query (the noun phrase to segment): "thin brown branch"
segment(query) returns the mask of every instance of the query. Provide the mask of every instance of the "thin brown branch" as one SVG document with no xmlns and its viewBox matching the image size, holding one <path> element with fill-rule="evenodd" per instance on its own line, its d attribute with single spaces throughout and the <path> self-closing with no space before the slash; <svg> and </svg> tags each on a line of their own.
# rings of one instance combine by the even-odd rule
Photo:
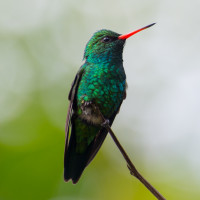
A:
<svg viewBox="0 0 200 200">
<path fill-rule="evenodd" d="M 119 142 L 109 125 L 106 125 L 105 128 L 107 129 L 115 143 L 122 154 L 127 163 L 127 166 L 130 171 L 131 175 L 135 176 L 139 181 L 143 183 L 148 190 L 159 200 L 166 200 L 150 183 L 139 173 L 134 165 L 131 161 L 127 154 Z"/>
<path fill-rule="evenodd" d="M 149 182 L 139 173 L 134 165 L 130 159 L 122 146 L 119 142 L 114 133 L 109 125 L 108 121 L 106 120 L 99 110 L 99 111 L 102 116 L 104 123 L 101 125 L 106 128 L 109 133 L 117 146 L 127 163 L 127 166 L 130 171 L 131 175 L 135 176 L 140 182 L 142 182 L 145 187 L 159 200 L 166 200 Z"/>
</svg>

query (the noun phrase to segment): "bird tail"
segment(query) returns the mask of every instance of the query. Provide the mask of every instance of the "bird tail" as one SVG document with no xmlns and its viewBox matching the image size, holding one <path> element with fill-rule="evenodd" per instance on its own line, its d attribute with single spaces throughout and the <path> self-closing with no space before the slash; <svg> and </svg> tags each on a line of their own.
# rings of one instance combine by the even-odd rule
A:
<svg viewBox="0 0 200 200">
<path fill-rule="evenodd" d="M 102 143 L 105 138 L 106 134 L 101 135 L 105 135 L 101 143 L 99 142 L 98 141 L 99 145 L 96 144 L 95 136 L 98 135 L 99 128 L 93 126 L 92 130 L 90 125 L 86 124 L 79 119 L 76 118 L 71 120 L 71 134 L 68 146 L 68 141 L 66 141 L 65 149 L 64 164 L 64 180 L 67 181 L 71 179 L 74 184 L 77 183 L 82 173 L 85 168 L 93 158 L 95 156 L 93 155 L 97 153 L 97 146 L 99 150 Z M 90 144 L 84 148 L 84 150 L 80 152 L 76 150 L 78 149 L 76 148 L 82 147 L 76 140 L 77 125 L 79 125 L 80 130 L 78 131 L 82 131 L 82 135 L 86 135 L 90 136 L 91 134 L 94 135 L 94 138 Z M 80 125 L 81 123 L 81 127 L 80 129 Z"/>
<path fill-rule="evenodd" d="M 83 171 L 87 164 L 88 157 L 87 153 L 85 153 L 81 154 L 76 152 L 76 142 L 75 133 L 72 132 L 68 148 L 66 151 L 64 161 L 64 177 L 65 181 L 67 181 L 71 179 L 74 184 L 77 183 Z"/>
</svg>

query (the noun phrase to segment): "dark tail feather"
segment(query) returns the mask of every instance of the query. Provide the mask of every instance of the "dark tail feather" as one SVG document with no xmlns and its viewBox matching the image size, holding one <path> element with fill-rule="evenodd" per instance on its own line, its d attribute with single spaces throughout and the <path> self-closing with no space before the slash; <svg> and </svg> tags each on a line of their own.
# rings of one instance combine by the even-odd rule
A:
<svg viewBox="0 0 200 200">
<path fill-rule="evenodd" d="M 65 181 L 67 181 L 71 179 L 74 184 L 77 183 L 83 171 L 87 165 L 90 158 L 93 153 L 94 149 L 96 149 L 95 146 L 95 137 L 94 139 L 88 147 L 82 153 L 78 153 L 76 150 L 77 145 L 78 145 L 76 141 L 76 135 L 75 130 L 77 131 L 75 127 L 78 124 L 76 123 L 80 123 L 79 119 L 78 119 L 74 116 L 73 115 L 71 122 L 71 132 L 69 144 L 68 145 L 68 141 L 66 141 L 65 149 L 64 164 L 64 177 Z M 98 135 L 99 128 L 96 128 L 91 130 L 91 127 L 83 122 L 81 122 L 81 126 L 82 126 L 85 132 L 86 130 L 88 135 L 92 134 L 89 132 L 93 131 L 92 132 L 96 130 L 96 131 Z"/>
<path fill-rule="evenodd" d="M 89 146 L 87 148 L 85 152 L 80 154 L 76 152 L 76 142 L 75 127 L 74 129 L 76 119 L 72 119 L 71 124 L 71 134 L 69 144 L 68 146 L 68 141 L 66 141 L 65 149 L 64 164 L 64 180 L 68 182 L 71 178 L 74 184 L 77 183 L 80 177 L 84 170 L 87 166 L 93 159 L 100 148 L 107 134 L 107 130 L 104 128 L 102 128 L 98 130 L 96 136 Z M 115 116 L 110 119 L 110 126 L 111 126 Z M 88 128 L 88 133 L 90 132 Z M 87 125 L 85 124 L 85 126 L 89 126 Z"/>
<path fill-rule="evenodd" d="M 76 142 L 75 133 L 72 132 L 71 135 L 69 144 L 68 149 L 65 150 L 64 167 L 64 177 L 65 181 L 67 181 L 71 179 L 74 184 L 77 183 L 81 175 L 87 164 L 87 162 L 89 158 L 88 151 L 82 154 L 76 153 Z"/>
</svg>

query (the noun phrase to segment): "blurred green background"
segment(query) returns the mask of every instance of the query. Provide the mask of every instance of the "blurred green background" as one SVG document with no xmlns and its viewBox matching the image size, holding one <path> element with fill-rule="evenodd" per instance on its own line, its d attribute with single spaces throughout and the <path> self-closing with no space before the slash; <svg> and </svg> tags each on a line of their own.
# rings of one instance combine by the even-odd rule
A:
<svg viewBox="0 0 200 200">
<path fill-rule="evenodd" d="M 127 0 L 123 1 L 61 0 L 36 0 L 32 1 L 24 0 L 0 0 L 0 200 L 62 200 L 67 199 L 71 200 L 134 199 L 155 199 L 150 193 L 140 182 L 130 175 L 124 160 L 109 135 L 98 154 L 87 168 L 77 185 L 63 182 L 63 155 L 65 139 L 64 129 L 68 103 L 67 97 L 71 83 L 82 62 L 83 53 L 86 43 L 94 32 L 100 29 L 105 28 L 121 33 L 126 33 L 142 27 L 151 23 L 158 22 L 155 26 L 138 34 L 128 40 L 124 52 L 124 63 L 129 87 L 127 93 L 127 98 L 122 105 L 121 110 L 114 123 L 113 129 L 138 169 L 167 199 L 173 200 L 200 199 L 200 161 L 199 157 L 200 145 L 200 67 L 199 47 L 200 37 L 200 21 L 199 10 L 200 2 L 196 0 L 192 1 L 161 1 L 155 0 L 145 1 Z"/>
</svg>

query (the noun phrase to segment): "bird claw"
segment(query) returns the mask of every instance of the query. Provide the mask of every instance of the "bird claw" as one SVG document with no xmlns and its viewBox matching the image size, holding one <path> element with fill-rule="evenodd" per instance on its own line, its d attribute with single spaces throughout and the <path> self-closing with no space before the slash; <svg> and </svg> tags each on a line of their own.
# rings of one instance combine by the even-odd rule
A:
<svg viewBox="0 0 200 200">
<path fill-rule="evenodd" d="M 110 121 L 108 119 L 104 119 L 106 120 L 100 125 L 104 127 L 110 126 L 109 125 Z"/>
</svg>

